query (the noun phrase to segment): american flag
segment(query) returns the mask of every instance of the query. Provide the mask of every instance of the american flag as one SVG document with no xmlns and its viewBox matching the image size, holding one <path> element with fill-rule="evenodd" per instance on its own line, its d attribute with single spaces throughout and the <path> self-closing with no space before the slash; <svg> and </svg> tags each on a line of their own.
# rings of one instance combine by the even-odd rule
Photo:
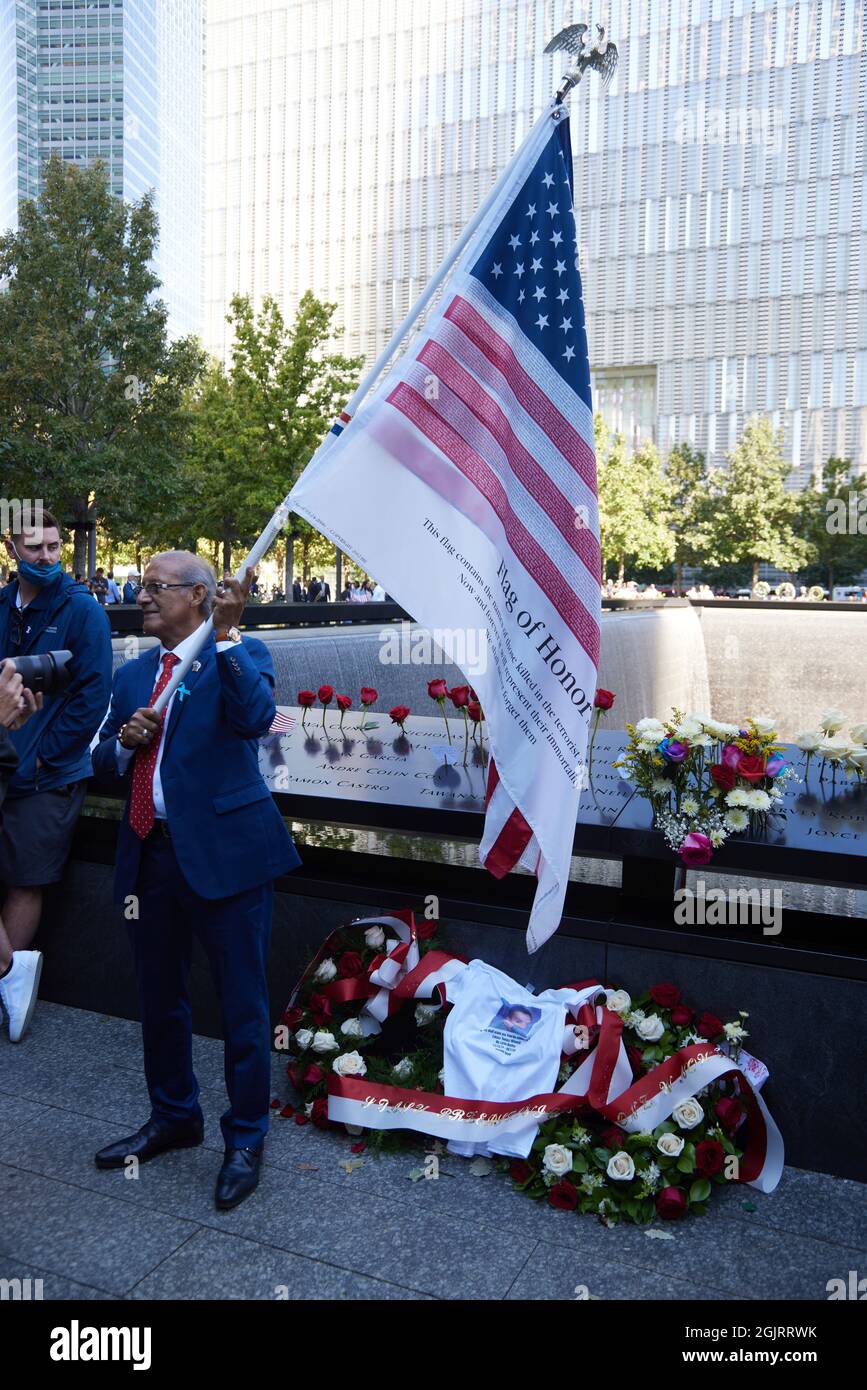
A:
<svg viewBox="0 0 867 1390">
<path fill-rule="evenodd" d="M 292 716 L 284 714 L 278 709 L 274 719 L 269 729 L 269 734 L 289 732 L 294 727 L 297 722 L 296 718 Z"/>
<path fill-rule="evenodd" d="M 465 673 L 485 708 L 492 748 L 480 860 L 499 877 L 519 863 L 536 873 L 539 882 L 527 937 L 533 951 L 556 929 L 562 912 L 599 654 L 601 567 L 591 394 L 568 117 L 562 108 L 538 122 L 446 283 L 438 308 L 347 429 L 341 424 L 291 492 L 292 505 L 362 562 L 372 556 L 385 587 L 427 628 L 458 622 L 488 627 L 492 658 L 487 673 Z M 401 525 L 392 526 L 372 500 L 388 494 Z M 443 552 L 436 546 L 456 535 L 461 544 Z"/>
</svg>

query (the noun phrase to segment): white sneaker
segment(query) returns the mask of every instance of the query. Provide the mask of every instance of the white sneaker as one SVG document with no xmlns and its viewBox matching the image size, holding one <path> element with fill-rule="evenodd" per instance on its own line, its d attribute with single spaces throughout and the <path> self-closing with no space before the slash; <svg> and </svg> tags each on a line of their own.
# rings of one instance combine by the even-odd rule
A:
<svg viewBox="0 0 867 1390">
<path fill-rule="evenodd" d="M 16 950 L 13 955 L 13 962 L 10 970 L 0 981 L 0 998 L 8 1016 L 10 1042 L 19 1042 L 29 1026 L 36 1002 L 43 960 L 42 952 Z"/>
</svg>

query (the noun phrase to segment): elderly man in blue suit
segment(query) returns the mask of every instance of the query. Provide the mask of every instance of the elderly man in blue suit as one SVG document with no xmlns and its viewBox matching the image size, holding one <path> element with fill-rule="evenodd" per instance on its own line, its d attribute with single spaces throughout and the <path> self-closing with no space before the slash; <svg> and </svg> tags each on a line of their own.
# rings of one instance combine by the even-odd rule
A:
<svg viewBox="0 0 867 1390">
<path fill-rule="evenodd" d="M 103 781 L 123 780 L 129 795 L 119 831 L 114 897 L 126 906 L 140 999 L 145 1069 L 152 1111 L 141 1130 L 101 1150 L 94 1159 L 100 1168 L 122 1168 L 131 1155 L 144 1162 L 167 1150 L 202 1144 L 203 1120 L 192 1062 L 192 1032 L 188 985 L 192 933 L 197 933 L 209 961 L 221 1008 L 229 1108 L 220 1120 L 226 1151 L 214 1194 L 218 1209 L 234 1207 L 256 1187 L 269 1117 L 271 1041 L 266 971 L 275 878 L 297 867 L 301 861 L 259 770 L 257 740 L 268 731 L 275 714 L 273 666 L 266 645 L 237 632 L 252 572 L 242 585 L 227 576 L 219 587 L 208 564 L 188 552 L 166 552 L 152 558 L 136 600 L 142 611 L 144 633 L 160 643 L 116 672 L 110 709 L 93 754 L 94 773 Z M 194 632 L 213 610 L 214 631 L 160 718 L 151 707 L 188 649 Z"/>
</svg>

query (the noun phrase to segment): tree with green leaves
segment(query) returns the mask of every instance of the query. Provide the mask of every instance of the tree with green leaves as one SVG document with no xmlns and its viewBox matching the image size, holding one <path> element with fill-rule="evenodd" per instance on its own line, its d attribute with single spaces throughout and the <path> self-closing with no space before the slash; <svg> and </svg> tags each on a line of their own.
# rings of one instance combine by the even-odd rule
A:
<svg viewBox="0 0 867 1390">
<path fill-rule="evenodd" d="M 0 433 L 5 489 L 27 498 L 39 497 L 74 528 L 74 569 L 85 571 L 87 529 L 98 522 L 120 537 L 131 536 L 143 517 L 170 510 L 178 486 L 177 461 L 188 425 L 185 394 L 201 367 L 201 350 L 193 338 L 167 342 L 165 305 L 154 296 L 160 282 L 151 268 L 159 228 L 151 196 L 130 205 L 110 193 L 105 165 L 98 161 L 84 168 L 50 157 L 39 198 L 20 205 L 18 230 L 0 236 Z"/>
<path fill-rule="evenodd" d="M 764 561 L 785 570 L 795 571 L 810 558 L 810 545 L 799 536 L 800 495 L 784 487 L 792 468 L 783 455 L 782 437 L 765 417 L 757 416 L 748 421 L 738 442 L 727 458 L 727 469 L 713 471 L 710 480 L 712 515 L 712 544 L 715 558 L 722 563 L 750 563 L 752 567 L 752 588 L 758 582 L 759 562 Z"/>
<path fill-rule="evenodd" d="M 683 440 L 670 450 L 666 468 L 666 478 L 670 489 L 668 523 L 673 539 L 676 589 L 678 593 L 683 593 L 683 570 L 685 565 L 701 566 L 707 557 L 711 548 L 708 479 L 705 455 Z"/>
<path fill-rule="evenodd" d="M 814 478 L 814 486 L 801 494 L 800 534 L 812 549 L 811 559 L 804 576 L 809 582 L 820 581 L 832 594 L 835 582 L 856 578 L 867 566 L 867 474 L 854 474 L 851 458 L 829 457 L 820 478 Z"/>
<path fill-rule="evenodd" d="M 320 301 L 307 291 L 301 299 L 293 325 L 287 325 L 277 301 L 267 296 L 257 314 L 248 296 L 233 296 L 228 320 L 235 330 L 230 365 L 212 364 L 193 393 L 193 425 L 184 477 L 189 479 L 189 526 L 194 516 L 198 534 L 222 542 L 224 567 L 231 568 L 232 542 L 252 543 L 299 476 L 353 390 L 363 361 L 328 350 L 336 306 Z M 291 572 L 293 541 L 301 536 L 319 534 L 299 517 L 288 522 L 287 575 Z"/>
<path fill-rule="evenodd" d="M 622 434 L 612 436 L 600 414 L 594 419 L 597 466 L 601 542 L 604 579 L 609 563 L 617 564 L 619 582 L 624 580 L 627 558 L 639 566 L 660 567 L 670 562 L 674 552 L 674 542 L 668 525 L 669 489 L 655 444 L 645 441 L 629 456 Z"/>
</svg>

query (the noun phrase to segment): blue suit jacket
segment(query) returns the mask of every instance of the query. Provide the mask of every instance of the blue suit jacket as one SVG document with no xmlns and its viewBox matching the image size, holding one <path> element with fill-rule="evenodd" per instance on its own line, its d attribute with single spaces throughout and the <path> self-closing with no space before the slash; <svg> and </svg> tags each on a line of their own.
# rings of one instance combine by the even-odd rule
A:
<svg viewBox="0 0 867 1390">
<path fill-rule="evenodd" d="M 198 895 L 215 901 L 254 888 L 298 867 L 301 861 L 258 766 L 258 739 L 267 733 L 275 713 L 272 660 L 264 642 L 246 637 L 230 650 L 218 652 L 212 635 L 200 655 L 200 670 L 188 672 L 183 683 L 190 694 L 176 693 L 164 732 L 160 776 L 174 850 L 183 875 Z M 94 775 L 101 781 L 126 788 L 127 803 L 119 830 L 115 890 L 116 902 L 135 892 L 142 842 L 128 824 L 133 758 L 121 778 L 116 763 L 117 731 L 136 709 L 148 704 L 157 678 L 159 650 L 158 646 L 119 668 L 114 677 L 111 706 L 93 754 Z"/>
</svg>

